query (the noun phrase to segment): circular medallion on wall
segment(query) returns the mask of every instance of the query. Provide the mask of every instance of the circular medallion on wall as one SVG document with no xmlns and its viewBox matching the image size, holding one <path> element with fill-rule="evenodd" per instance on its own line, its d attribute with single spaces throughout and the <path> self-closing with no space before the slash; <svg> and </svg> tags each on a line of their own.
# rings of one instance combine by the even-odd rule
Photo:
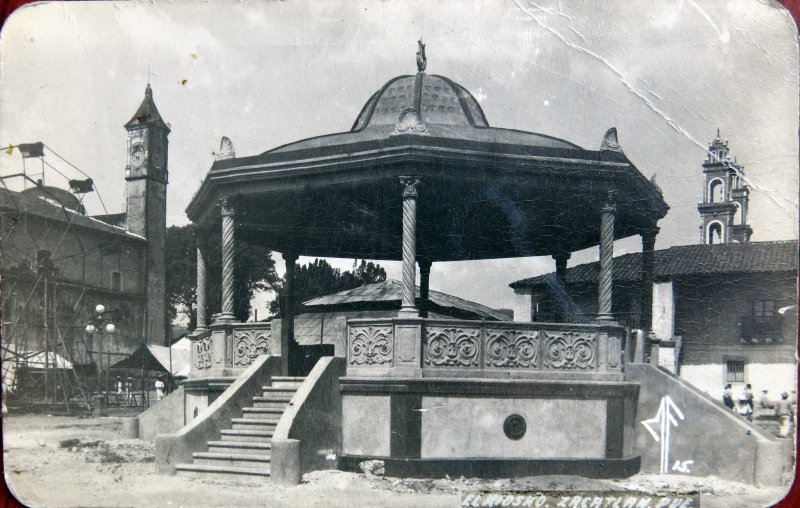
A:
<svg viewBox="0 0 800 508">
<path fill-rule="evenodd" d="M 513 414 L 506 418 L 503 425 L 503 429 L 506 436 L 510 439 L 515 440 L 519 440 L 525 435 L 527 427 L 525 419 L 521 415 Z"/>
</svg>

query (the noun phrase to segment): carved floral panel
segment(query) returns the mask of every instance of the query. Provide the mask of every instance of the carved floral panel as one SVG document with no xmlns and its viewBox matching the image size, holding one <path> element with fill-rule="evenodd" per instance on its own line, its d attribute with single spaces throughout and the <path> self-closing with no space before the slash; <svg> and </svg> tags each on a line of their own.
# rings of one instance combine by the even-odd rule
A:
<svg viewBox="0 0 800 508">
<path fill-rule="evenodd" d="M 428 327 L 426 331 L 426 342 L 424 350 L 424 361 L 426 365 L 441 366 L 452 366 L 463 367 L 478 366 L 479 346 L 479 330 L 465 330 L 460 328 Z"/>
<path fill-rule="evenodd" d="M 393 346 L 393 333 L 392 326 L 366 326 L 362 327 L 349 327 L 349 348 L 350 364 L 359 365 L 378 365 L 391 364 L 392 360 Z"/>
<path fill-rule="evenodd" d="M 595 368 L 597 343 L 594 335 L 584 332 L 558 332 L 552 333 L 544 332 L 544 339 L 543 362 L 544 366 L 556 369 L 582 369 L 589 370 Z"/>
<path fill-rule="evenodd" d="M 262 355 L 271 353 L 271 334 L 270 330 L 234 330 L 233 335 L 233 363 L 234 367 L 250 366 L 256 358 Z"/>
<path fill-rule="evenodd" d="M 487 337 L 486 342 L 485 363 L 487 367 L 510 368 L 538 368 L 539 354 L 539 343 L 538 332 L 533 330 L 497 330 L 487 329 L 486 333 Z"/>
<path fill-rule="evenodd" d="M 195 357 L 194 359 L 195 363 L 194 367 L 198 370 L 206 369 L 211 367 L 211 337 L 205 337 L 195 342 L 194 346 L 195 348 Z"/>
</svg>

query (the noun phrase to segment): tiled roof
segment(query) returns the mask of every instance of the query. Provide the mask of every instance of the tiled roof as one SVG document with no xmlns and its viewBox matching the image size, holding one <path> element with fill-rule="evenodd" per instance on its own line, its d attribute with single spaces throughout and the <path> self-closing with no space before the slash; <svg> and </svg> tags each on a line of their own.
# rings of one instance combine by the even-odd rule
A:
<svg viewBox="0 0 800 508">
<path fill-rule="evenodd" d="M 791 241 L 734 243 L 713 245 L 695 245 L 677 246 L 655 252 L 655 279 L 661 280 L 690 275 L 736 273 L 754 273 L 796 271 L 798 266 L 798 242 Z M 613 277 L 615 281 L 630 281 L 639 280 L 641 273 L 641 253 L 631 253 L 614 258 Z M 599 262 L 592 262 L 569 268 L 566 273 L 566 284 L 596 283 L 599 276 Z M 546 283 L 546 279 L 550 274 L 519 280 L 510 284 L 512 288 L 531 287 Z"/>
<path fill-rule="evenodd" d="M 0 189 L 0 212 L 4 214 L 24 214 L 33 215 L 47 220 L 56 221 L 85 228 L 90 228 L 102 232 L 123 236 L 131 239 L 144 240 L 142 236 L 131 233 L 122 228 L 108 224 L 92 217 L 87 216 L 69 208 L 60 206 L 57 202 L 44 196 L 33 193 L 11 191 L 7 189 Z"/>
<path fill-rule="evenodd" d="M 402 285 L 399 281 L 390 279 L 385 281 L 367 285 L 310 300 L 304 303 L 304 307 L 316 307 L 368 302 L 399 302 L 401 298 Z M 509 316 L 499 311 L 477 303 L 436 291 L 429 290 L 429 299 L 431 303 L 441 308 L 452 308 L 473 313 L 481 317 L 498 320 L 509 320 Z M 416 297 L 419 298 L 420 290 L 416 286 Z"/>
</svg>

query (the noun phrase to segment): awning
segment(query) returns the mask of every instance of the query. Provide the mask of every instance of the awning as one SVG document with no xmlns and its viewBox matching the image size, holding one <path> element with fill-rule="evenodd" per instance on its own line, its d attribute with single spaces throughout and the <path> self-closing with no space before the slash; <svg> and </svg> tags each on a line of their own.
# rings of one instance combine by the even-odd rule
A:
<svg viewBox="0 0 800 508">
<path fill-rule="evenodd" d="M 170 372 L 176 376 L 180 375 L 184 376 L 188 373 L 189 367 L 189 351 L 181 349 L 172 348 L 170 364 L 170 348 L 165 346 L 147 345 L 142 345 L 128 357 L 112 365 L 111 369 L 140 369 L 163 372 Z"/>
</svg>

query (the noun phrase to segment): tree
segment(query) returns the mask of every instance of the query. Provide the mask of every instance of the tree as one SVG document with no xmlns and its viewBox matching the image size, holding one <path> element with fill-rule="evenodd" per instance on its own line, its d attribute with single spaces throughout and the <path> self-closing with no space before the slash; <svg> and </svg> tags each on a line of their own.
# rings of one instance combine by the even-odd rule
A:
<svg viewBox="0 0 800 508">
<path fill-rule="evenodd" d="M 316 259 L 311 263 L 297 267 L 295 271 L 294 284 L 293 312 L 295 316 L 301 312 L 303 302 L 318 297 L 377 282 L 386 281 L 386 273 L 382 266 L 363 260 L 358 263 L 355 259 L 352 271 L 343 271 L 332 267 L 325 259 Z M 278 285 L 274 287 L 277 297 L 270 305 L 270 312 L 275 315 L 282 316 L 282 304 L 285 293 L 285 276 Z"/>
<path fill-rule="evenodd" d="M 190 328 L 196 327 L 196 314 L 192 311 L 196 302 L 196 240 L 193 227 L 189 225 L 168 227 L 165 252 L 166 272 L 166 291 L 170 318 L 174 319 L 181 308 L 188 309 L 190 316 Z M 279 282 L 271 252 L 266 248 L 238 240 L 235 245 L 234 282 L 234 313 L 237 319 L 244 321 L 249 317 L 250 302 L 256 290 L 265 290 L 274 289 Z M 220 241 L 209 241 L 206 246 L 207 302 L 207 318 L 210 323 L 210 316 L 221 311 L 221 296 L 222 258 Z"/>
</svg>

